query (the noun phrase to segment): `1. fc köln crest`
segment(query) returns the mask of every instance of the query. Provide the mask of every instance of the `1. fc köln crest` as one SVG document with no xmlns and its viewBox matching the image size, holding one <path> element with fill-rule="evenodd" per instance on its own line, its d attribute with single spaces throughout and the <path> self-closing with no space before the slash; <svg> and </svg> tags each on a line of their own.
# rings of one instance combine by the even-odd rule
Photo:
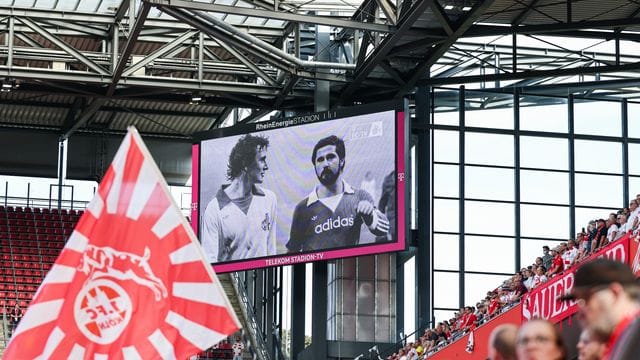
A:
<svg viewBox="0 0 640 360">
<path fill-rule="evenodd" d="M 84 213 L 56 262 L 48 273 L 3 355 L 9 359 L 58 358 L 88 359 L 113 359 L 183 358 L 206 349 L 237 330 L 239 323 L 210 265 L 206 263 L 200 247 L 184 217 L 172 200 L 167 187 L 149 153 L 135 130 L 130 129 L 98 189 L 97 194 Z"/>
</svg>

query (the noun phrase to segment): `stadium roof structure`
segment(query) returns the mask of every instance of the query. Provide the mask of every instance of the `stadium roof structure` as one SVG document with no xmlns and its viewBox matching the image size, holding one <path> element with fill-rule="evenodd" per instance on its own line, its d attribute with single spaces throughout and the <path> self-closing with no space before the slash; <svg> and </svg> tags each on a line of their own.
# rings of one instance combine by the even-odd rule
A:
<svg viewBox="0 0 640 360">
<path fill-rule="evenodd" d="M 134 123 L 142 134 L 189 139 L 193 133 L 220 126 L 235 108 L 251 109 L 251 114 L 239 121 L 251 122 L 275 110 L 312 111 L 317 81 L 327 81 L 332 104 L 347 105 L 399 98 L 412 93 L 417 85 L 456 86 L 463 84 L 473 88 L 511 92 L 516 88 L 548 94 L 578 93 L 587 96 L 635 98 L 639 93 L 637 72 L 640 68 L 640 52 L 635 44 L 640 32 L 640 3 L 635 0 L 200 0 L 0 0 L 0 82 L 0 127 L 40 129 L 57 132 L 62 140 L 77 132 L 121 132 Z M 324 33 L 330 44 L 317 56 L 318 33 Z"/>
</svg>

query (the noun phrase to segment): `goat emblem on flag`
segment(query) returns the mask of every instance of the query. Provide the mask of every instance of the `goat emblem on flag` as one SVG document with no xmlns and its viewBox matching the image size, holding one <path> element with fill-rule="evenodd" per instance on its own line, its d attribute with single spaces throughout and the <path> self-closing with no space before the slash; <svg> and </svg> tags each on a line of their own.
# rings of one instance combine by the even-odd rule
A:
<svg viewBox="0 0 640 360">
<path fill-rule="evenodd" d="M 114 358 L 135 359 L 158 358 L 184 358 L 208 348 L 239 329 L 239 323 L 213 270 L 205 260 L 201 249 L 188 223 L 175 204 L 159 171 L 135 129 L 130 128 L 112 163 L 99 186 L 98 190 L 58 258 L 41 285 L 33 301 L 15 332 L 4 355 L 8 358 Z"/>
</svg>

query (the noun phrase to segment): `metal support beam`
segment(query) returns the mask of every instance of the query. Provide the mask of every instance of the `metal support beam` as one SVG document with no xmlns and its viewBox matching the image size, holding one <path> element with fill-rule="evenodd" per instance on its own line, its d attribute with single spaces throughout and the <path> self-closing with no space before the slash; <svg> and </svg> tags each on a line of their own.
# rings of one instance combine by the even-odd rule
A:
<svg viewBox="0 0 640 360">
<path fill-rule="evenodd" d="M 114 23 L 116 24 L 120 22 L 128 12 L 130 3 L 129 0 L 121 0 L 120 4 L 114 17 Z"/>
<path fill-rule="evenodd" d="M 251 113 L 251 114 L 242 119 L 237 122 L 237 124 L 242 124 L 254 122 L 256 120 L 266 115 L 273 110 L 266 108 L 268 109 L 254 109 Z"/>
<path fill-rule="evenodd" d="M 108 36 L 109 32 L 103 29 L 90 26 L 80 25 L 68 21 L 58 20 L 45 20 L 44 22 L 53 26 L 57 28 L 64 28 L 76 31 L 82 34 L 103 38 Z"/>
<path fill-rule="evenodd" d="M 541 1 L 539 0 L 532 0 L 526 7 L 523 11 L 516 16 L 512 22 L 513 27 L 514 26 L 519 26 L 535 8 L 535 6 Z"/>
<path fill-rule="evenodd" d="M 430 205 L 431 191 L 430 181 L 431 175 L 431 143 L 429 127 L 431 104 L 431 93 L 429 87 L 422 85 L 417 88 L 415 100 L 415 117 L 414 122 L 421 128 L 417 134 L 416 155 L 416 174 L 411 174 L 418 185 L 416 190 L 412 188 L 411 192 L 416 191 L 418 208 L 417 215 L 418 240 L 416 252 L 416 289 L 430 289 L 432 285 L 431 278 L 432 271 L 431 254 L 431 239 L 430 230 L 432 209 Z M 428 326 L 431 322 L 431 294 L 427 291 L 417 291 L 416 295 L 416 318 L 415 329 L 419 330 Z"/>
<path fill-rule="evenodd" d="M 446 33 L 449 36 L 453 34 L 453 30 L 449 19 L 445 11 L 438 1 L 434 1 L 431 5 L 431 9 Z"/>
<path fill-rule="evenodd" d="M 145 57 L 140 61 L 132 65 L 122 72 L 122 76 L 128 76 L 132 74 L 136 71 L 157 59 L 165 55 L 170 52 L 176 48 L 181 46 L 183 42 L 192 37 L 196 34 L 196 31 L 187 31 L 172 41 L 164 45 Z"/>
<path fill-rule="evenodd" d="M 225 107 L 223 111 L 214 119 L 210 125 L 207 130 L 211 130 L 217 127 L 230 115 L 234 108 L 232 107 Z"/>
<path fill-rule="evenodd" d="M 469 11 L 467 15 L 457 27 L 454 33 L 445 41 L 440 44 L 429 54 L 427 58 L 420 63 L 416 68 L 411 77 L 407 80 L 406 84 L 397 91 L 395 97 L 400 97 L 412 90 L 415 85 L 429 70 L 432 65 L 462 36 L 485 11 L 487 9 L 492 5 L 495 0 L 487 0 L 478 3 Z"/>
<path fill-rule="evenodd" d="M 14 37 L 14 28 L 15 20 L 13 16 L 9 17 L 9 31 L 7 35 L 7 41 L 8 49 L 6 65 L 10 68 L 13 66 L 13 59 Z"/>
<path fill-rule="evenodd" d="M 234 6 L 178 0 L 143 0 L 156 6 L 178 8 L 244 16 L 279 20 L 330 26 L 341 28 L 347 28 L 360 29 L 378 32 L 388 33 L 394 30 L 388 25 L 382 24 L 366 23 L 349 20 L 344 20 L 336 17 L 320 16 L 304 15 L 288 12 L 275 11 Z"/>
<path fill-rule="evenodd" d="M 546 70 L 527 70 L 516 73 L 506 73 L 479 75 L 473 75 L 443 78 L 432 78 L 423 81 L 433 86 L 471 83 L 484 81 L 509 80 L 527 79 L 542 78 L 570 76 L 584 74 L 608 73 L 634 71 L 640 70 L 640 63 L 634 63 L 617 66 L 613 65 L 566 68 Z"/>
<path fill-rule="evenodd" d="M 146 19 L 150 9 L 150 4 L 143 2 L 134 25 L 130 30 L 129 36 L 113 72 L 111 82 L 107 90 L 106 95 L 111 96 L 114 92 L 130 56 L 132 52 L 138 36 Z"/>
<path fill-rule="evenodd" d="M 79 117 L 77 121 L 68 129 L 63 129 L 63 133 L 60 138 L 60 142 L 70 137 L 79 127 L 83 125 L 89 121 L 98 110 L 106 103 L 107 99 L 105 98 L 97 98 L 99 99 L 94 99 Z"/>
<path fill-rule="evenodd" d="M 273 109 L 279 109 L 288 95 L 289 95 L 291 91 L 299 79 L 299 77 L 294 75 L 292 75 L 285 81 L 284 85 L 279 93 L 276 98 L 273 105 Z"/>
<path fill-rule="evenodd" d="M 396 44 L 413 25 L 417 20 L 431 4 L 434 0 L 425 0 L 415 2 L 407 13 L 400 18 L 398 29 L 394 32 L 386 37 L 383 41 L 367 58 L 363 63 L 359 63 L 353 79 L 347 87 L 345 88 L 340 97 L 343 101 L 350 98 L 360 85 L 368 76 L 390 52 Z"/>
<path fill-rule="evenodd" d="M 306 305 L 305 292 L 305 284 L 306 280 L 305 276 L 306 269 L 304 264 L 294 264 L 292 268 L 291 297 L 292 301 L 291 305 L 292 311 L 291 318 L 291 359 L 297 359 L 299 354 L 305 349 L 305 320 L 307 316 L 305 309 Z"/>
<path fill-rule="evenodd" d="M 227 45 L 224 41 L 218 41 L 218 44 L 248 68 L 254 72 L 257 76 L 261 78 L 267 83 L 272 86 L 278 86 L 278 84 L 272 77 L 267 74 L 250 60 L 248 59 L 242 54 L 236 50 L 231 46 Z"/>
<path fill-rule="evenodd" d="M 63 129 L 68 129 L 72 127 L 78 113 L 85 104 L 86 100 L 82 97 L 77 97 L 74 101 L 71 107 L 68 111 L 63 125 Z"/>
<path fill-rule="evenodd" d="M 103 75 L 108 75 L 108 72 L 103 68 L 85 56 L 80 52 L 55 36 L 35 22 L 28 18 L 19 18 L 18 20 L 49 41 L 78 60 L 97 73 Z"/>
<path fill-rule="evenodd" d="M 395 6 L 388 0 L 376 0 L 380 9 L 383 11 L 388 21 L 394 26 L 397 22 L 397 18 Z"/>
</svg>

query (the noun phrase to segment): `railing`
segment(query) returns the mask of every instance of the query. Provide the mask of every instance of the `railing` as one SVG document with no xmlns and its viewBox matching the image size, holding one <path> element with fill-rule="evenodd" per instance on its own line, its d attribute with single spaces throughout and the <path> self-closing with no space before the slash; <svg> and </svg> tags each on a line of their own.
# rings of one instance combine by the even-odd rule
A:
<svg viewBox="0 0 640 360">
<path fill-rule="evenodd" d="M 231 274 L 231 281 L 240 300 L 240 307 L 247 319 L 247 323 L 252 327 L 248 330 L 257 344 L 257 349 L 250 349 L 259 359 L 266 360 L 272 360 L 267 348 L 266 337 L 261 328 L 259 328 L 256 315 L 249 299 L 244 281 L 235 272 Z"/>
<path fill-rule="evenodd" d="M 573 286 L 573 277 L 580 264 L 593 259 L 602 257 L 627 263 L 640 279 L 640 253 L 637 239 L 626 236 L 607 245 L 579 263 L 550 279 L 545 283 L 534 289 L 522 298 L 521 303 L 516 307 L 517 311 L 512 308 L 503 315 L 508 317 L 510 323 L 519 325 L 531 318 L 544 318 L 554 322 L 561 322 L 574 314 L 577 310 L 577 305 L 570 303 L 557 302 L 558 297 L 570 292 Z M 470 359 L 485 359 L 487 339 L 491 331 L 502 322 L 492 320 L 475 330 L 475 351 L 471 354 L 465 352 L 468 336 L 458 339 L 427 358 L 431 360 L 442 360 L 462 357 Z M 499 314 L 498 318 L 504 316 Z"/>
<path fill-rule="evenodd" d="M 15 207 L 18 206 L 22 207 L 39 208 L 45 208 L 49 209 L 53 208 L 57 208 L 58 203 L 57 199 L 33 198 L 18 197 L 6 196 L 2 196 L 0 203 L 0 205 L 7 206 L 11 206 Z M 70 200 L 61 200 L 61 208 L 70 209 L 85 209 L 89 201 Z"/>
</svg>

